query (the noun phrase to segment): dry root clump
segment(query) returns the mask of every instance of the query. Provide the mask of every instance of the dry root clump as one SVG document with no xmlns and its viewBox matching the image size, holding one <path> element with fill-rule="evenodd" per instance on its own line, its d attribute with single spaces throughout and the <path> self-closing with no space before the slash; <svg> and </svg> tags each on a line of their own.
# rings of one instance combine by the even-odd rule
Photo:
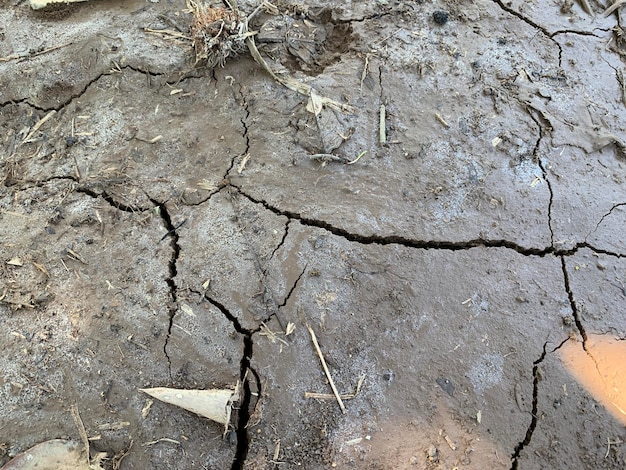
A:
<svg viewBox="0 0 626 470">
<path fill-rule="evenodd" d="M 221 6 L 217 7 L 210 7 L 203 3 L 198 3 L 192 0 L 188 0 L 187 4 L 193 15 L 193 19 L 190 30 L 193 41 L 197 63 L 206 61 L 207 67 L 211 68 L 218 65 L 223 66 L 227 58 L 234 56 L 246 48 L 245 40 L 247 36 L 246 17 L 241 15 L 238 9 L 232 10 Z"/>
</svg>

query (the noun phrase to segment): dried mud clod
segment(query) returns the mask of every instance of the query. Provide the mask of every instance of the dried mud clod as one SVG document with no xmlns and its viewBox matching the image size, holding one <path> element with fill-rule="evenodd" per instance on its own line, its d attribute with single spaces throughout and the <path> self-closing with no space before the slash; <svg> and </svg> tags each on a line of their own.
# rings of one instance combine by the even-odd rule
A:
<svg viewBox="0 0 626 470">
<path fill-rule="evenodd" d="M 236 55 L 246 48 L 245 40 L 246 24 L 247 18 L 239 12 L 238 8 L 210 7 L 203 3 L 198 3 L 192 0 L 188 0 L 187 4 L 193 15 L 193 19 L 190 28 L 197 63 L 206 62 L 207 67 L 223 66 L 228 58 Z"/>
</svg>

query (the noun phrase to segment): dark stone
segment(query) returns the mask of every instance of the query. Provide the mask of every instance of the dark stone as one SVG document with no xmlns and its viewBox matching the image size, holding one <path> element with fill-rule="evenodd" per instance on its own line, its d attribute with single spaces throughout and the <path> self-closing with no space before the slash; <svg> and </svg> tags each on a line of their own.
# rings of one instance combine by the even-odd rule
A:
<svg viewBox="0 0 626 470">
<path fill-rule="evenodd" d="M 453 396 L 455 387 L 454 386 L 450 380 L 445 378 L 440 378 L 436 379 L 437 384 L 448 394 L 448 395 Z"/>
<path fill-rule="evenodd" d="M 435 23 L 439 25 L 444 25 L 447 23 L 449 16 L 447 12 L 439 10 L 438 10 L 434 12 L 432 16 Z"/>
</svg>

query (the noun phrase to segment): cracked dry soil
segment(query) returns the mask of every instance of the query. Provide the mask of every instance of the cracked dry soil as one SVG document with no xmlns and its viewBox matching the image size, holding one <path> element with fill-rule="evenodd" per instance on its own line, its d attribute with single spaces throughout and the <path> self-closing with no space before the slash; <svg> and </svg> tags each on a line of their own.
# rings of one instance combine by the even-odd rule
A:
<svg viewBox="0 0 626 470">
<path fill-rule="evenodd" d="M 587 14 L 577 2 L 532 0 L 275 2 L 279 15 L 262 12 L 251 22 L 261 53 L 322 93 L 356 107 L 353 115 L 324 110 L 324 125 L 305 109 L 306 99 L 274 82 L 246 53 L 213 70 L 195 66 L 189 44 L 153 30 L 187 31 L 190 20 L 183 0 L 101 0 L 33 13 L 23 0 L 2 0 L 0 14 L 0 256 L 0 464 L 36 443 L 53 438 L 80 439 L 69 409 L 77 404 L 94 452 L 108 452 L 107 468 L 134 469 L 396 468 L 621 469 L 626 466 L 624 425 L 570 376 L 556 352 L 571 340 L 584 349 L 589 333 L 626 338 L 626 233 L 624 45 L 621 12 L 604 19 L 604 2 L 589 1 L 596 15 Z M 240 379 L 244 393 L 226 437 L 220 425 L 157 401 L 148 409 L 141 387 L 211 388 L 232 386 Z M 359 395 L 346 401 L 345 416 L 333 400 L 305 398 L 305 392 L 331 393 L 305 324 L 313 326 L 339 392 L 350 395 L 362 378 Z M 316 162 L 309 155 L 326 152 L 330 138 L 336 155 L 349 159 L 368 151 L 355 165 Z M 379 105 L 386 105 L 387 144 L 379 144 Z M 250 13 L 257 4 L 240 2 L 241 9 Z M 292 335 L 281 334 L 290 322 L 296 326 Z"/>
</svg>

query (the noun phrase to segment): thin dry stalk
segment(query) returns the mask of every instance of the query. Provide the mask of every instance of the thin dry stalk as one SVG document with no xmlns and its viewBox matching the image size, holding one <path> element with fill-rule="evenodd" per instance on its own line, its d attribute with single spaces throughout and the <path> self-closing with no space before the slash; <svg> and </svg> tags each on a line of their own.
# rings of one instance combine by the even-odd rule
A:
<svg viewBox="0 0 626 470">
<path fill-rule="evenodd" d="M 79 413 L 78 406 L 75 404 L 71 406 L 71 413 L 85 449 L 84 450 L 87 461 L 89 461 L 90 457 L 90 447 L 87 433 L 82 420 Z"/>
<path fill-rule="evenodd" d="M 280 76 L 275 73 L 260 54 L 257 48 L 253 36 L 246 37 L 246 43 L 253 58 L 262 68 L 268 72 L 273 79 L 287 88 L 308 97 L 311 97 L 312 87 L 309 85 L 298 81 L 290 76 Z M 332 108 L 341 111 L 352 113 L 355 111 L 353 107 L 336 101 L 326 97 L 320 96 L 318 99 L 321 104 Z"/>
<path fill-rule="evenodd" d="M 603 17 L 607 17 L 609 16 L 621 6 L 625 4 L 626 4 L 626 0 L 618 0 L 614 3 L 603 12 Z"/>
<path fill-rule="evenodd" d="M 347 400 L 356 398 L 360 392 L 361 387 L 364 380 L 366 376 L 362 376 L 359 380 L 356 389 L 354 393 L 348 394 L 342 394 L 340 395 L 343 400 Z M 318 393 L 314 392 L 305 392 L 304 396 L 305 398 L 322 399 L 333 399 L 336 397 L 331 394 Z"/>
<path fill-rule="evenodd" d="M 580 0 L 581 5 L 583 9 L 584 9 L 586 13 L 593 16 L 593 11 L 588 1 L 589 0 Z"/>
<path fill-rule="evenodd" d="M 43 124 L 44 124 L 56 114 L 56 110 L 52 110 L 54 111 L 51 111 L 47 114 L 34 125 L 28 134 L 23 140 L 20 144 L 28 143 L 36 132 L 40 129 Z"/>
<path fill-rule="evenodd" d="M 333 392 L 343 414 L 346 414 L 346 410 L 341 397 L 335 385 L 320 348 L 314 332 L 308 323 L 305 324 L 310 334 L 313 343 L 325 373 L 328 379 Z"/>
</svg>

